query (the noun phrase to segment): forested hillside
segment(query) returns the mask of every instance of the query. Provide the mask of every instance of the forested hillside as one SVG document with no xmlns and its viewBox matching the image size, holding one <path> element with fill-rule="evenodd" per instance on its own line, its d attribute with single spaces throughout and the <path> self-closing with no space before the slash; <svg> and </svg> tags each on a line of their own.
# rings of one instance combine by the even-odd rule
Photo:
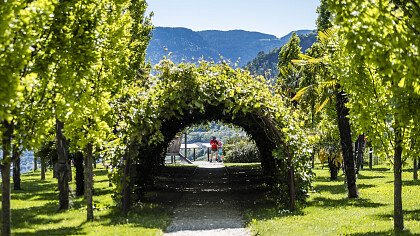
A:
<svg viewBox="0 0 420 236">
<path fill-rule="evenodd" d="M 279 47 L 267 52 L 263 51 L 259 52 L 256 58 L 246 64 L 245 68 L 251 71 L 252 74 L 257 75 L 261 75 L 268 79 L 272 79 L 278 75 L 278 67 L 279 58 L 278 58 L 281 47 Z M 312 31 L 312 32 L 308 34 L 298 35 L 300 39 L 300 44 L 302 53 L 306 51 L 316 40 L 316 33 Z"/>
<path fill-rule="evenodd" d="M 268 52 L 283 45 L 291 38 L 291 33 L 281 38 L 277 38 L 276 36 L 257 32 L 252 32 L 240 30 L 223 31 L 213 30 L 209 30 L 196 32 L 189 29 L 183 28 L 157 27 L 153 31 L 153 36 L 147 51 L 147 58 L 152 64 L 156 64 L 165 56 L 169 56 L 174 62 L 179 63 L 183 61 L 195 62 L 202 58 L 208 60 L 218 61 L 222 58 L 231 61 L 233 65 L 236 61 L 238 67 L 242 67 L 257 56 L 260 51 Z M 307 30 L 299 30 L 295 32 L 299 35 L 308 34 L 313 31 Z"/>
</svg>

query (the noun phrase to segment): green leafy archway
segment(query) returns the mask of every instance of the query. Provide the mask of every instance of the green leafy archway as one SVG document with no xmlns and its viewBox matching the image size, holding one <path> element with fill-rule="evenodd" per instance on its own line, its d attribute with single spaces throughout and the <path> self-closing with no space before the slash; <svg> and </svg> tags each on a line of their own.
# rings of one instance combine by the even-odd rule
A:
<svg viewBox="0 0 420 236">
<path fill-rule="evenodd" d="M 122 172 L 123 209 L 128 206 L 131 193 L 136 190 L 142 189 L 153 183 L 153 176 L 164 163 L 164 155 L 169 142 L 183 129 L 194 124 L 214 120 L 232 124 L 242 127 L 255 141 L 262 155 L 262 166 L 270 181 L 280 192 L 279 198 L 290 207 L 294 208 L 296 198 L 303 199 L 310 185 L 311 170 L 307 164 L 310 156 L 306 151 L 311 150 L 302 142 L 304 134 L 300 133 L 299 124 L 303 124 L 302 115 L 284 105 L 284 99 L 279 95 L 273 92 L 262 78 L 252 77 L 249 72 L 238 69 L 232 69 L 228 64 L 220 64 L 216 65 L 204 62 L 197 66 L 190 64 L 175 65 L 167 60 L 163 60 L 158 69 L 158 73 L 150 83 L 148 91 L 140 95 L 145 99 L 140 99 L 137 115 L 133 125 L 133 134 L 129 154 L 125 156 L 126 166 Z"/>
</svg>

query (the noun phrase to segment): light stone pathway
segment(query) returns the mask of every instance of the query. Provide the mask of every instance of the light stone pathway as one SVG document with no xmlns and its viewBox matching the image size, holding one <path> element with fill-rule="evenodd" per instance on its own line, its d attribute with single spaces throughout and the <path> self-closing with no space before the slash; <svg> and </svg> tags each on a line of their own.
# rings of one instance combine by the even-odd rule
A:
<svg viewBox="0 0 420 236">
<path fill-rule="evenodd" d="M 185 191 L 174 211 L 173 220 L 167 229 L 164 235 L 173 236 L 188 236 L 205 235 L 214 236 L 218 235 L 235 236 L 249 236 L 250 232 L 245 227 L 237 197 L 241 197 L 236 193 L 232 192 L 230 186 L 226 169 L 221 163 L 194 162 L 199 165 L 190 184 Z"/>
</svg>

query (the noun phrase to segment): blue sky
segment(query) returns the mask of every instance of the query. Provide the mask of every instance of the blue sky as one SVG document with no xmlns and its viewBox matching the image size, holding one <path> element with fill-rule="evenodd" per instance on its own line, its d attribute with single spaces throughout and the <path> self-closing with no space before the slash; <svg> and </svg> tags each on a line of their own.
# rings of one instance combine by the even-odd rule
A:
<svg viewBox="0 0 420 236">
<path fill-rule="evenodd" d="M 315 29 L 315 23 L 317 16 L 316 9 L 319 4 L 319 0 L 148 0 L 149 7 L 148 11 L 154 11 L 153 24 L 156 26 L 179 27 L 184 27 L 196 30 L 206 30 L 210 29 L 225 30 L 240 29 L 271 34 L 281 37 L 294 30 L 305 29 Z"/>
</svg>

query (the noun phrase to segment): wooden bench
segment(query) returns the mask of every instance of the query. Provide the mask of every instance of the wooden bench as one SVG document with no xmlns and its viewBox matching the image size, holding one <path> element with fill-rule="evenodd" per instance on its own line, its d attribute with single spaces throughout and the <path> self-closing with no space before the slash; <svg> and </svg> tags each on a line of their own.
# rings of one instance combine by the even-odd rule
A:
<svg viewBox="0 0 420 236">
<path fill-rule="evenodd" d="M 180 136 L 171 141 L 171 142 L 168 148 L 165 156 L 171 156 L 171 162 L 175 162 L 175 156 L 179 156 L 181 159 L 182 160 L 190 164 L 194 164 L 192 162 L 183 155 L 180 152 L 180 150 L 182 142 L 182 137 L 180 134 Z"/>
</svg>

